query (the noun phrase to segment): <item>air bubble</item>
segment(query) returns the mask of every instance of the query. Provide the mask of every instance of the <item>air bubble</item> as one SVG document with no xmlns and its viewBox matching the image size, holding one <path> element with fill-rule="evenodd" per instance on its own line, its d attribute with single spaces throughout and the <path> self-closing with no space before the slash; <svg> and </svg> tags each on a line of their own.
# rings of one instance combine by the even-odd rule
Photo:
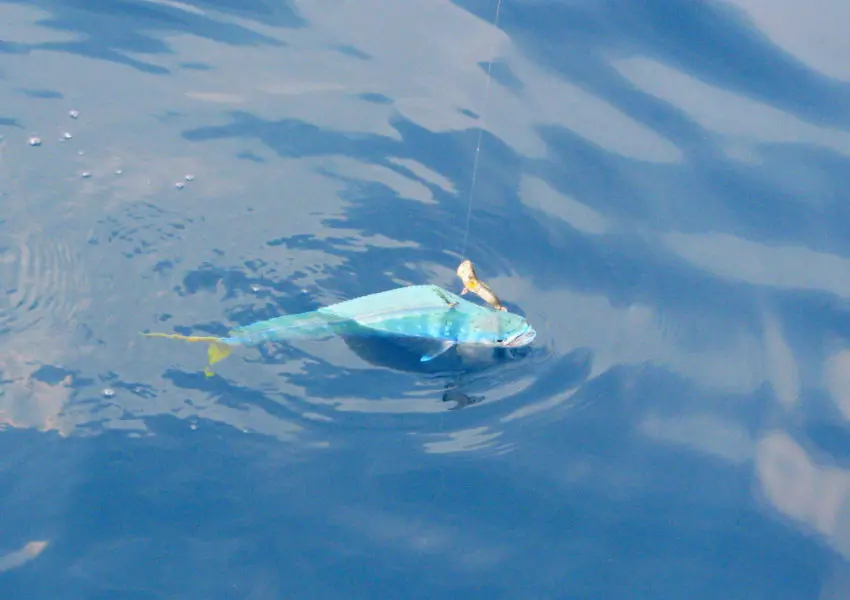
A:
<svg viewBox="0 0 850 600">
<path fill-rule="evenodd" d="M 73 119 L 77 119 L 79 116 L 79 112 L 76 110 L 70 110 L 68 114 L 69 117 Z"/>
<path fill-rule="evenodd" d="M 34 136 L 29 138 L 29 145 L 35 147 L 39 146 L 42 144 L 42 140 L 38 137 Z"/>
</svg>

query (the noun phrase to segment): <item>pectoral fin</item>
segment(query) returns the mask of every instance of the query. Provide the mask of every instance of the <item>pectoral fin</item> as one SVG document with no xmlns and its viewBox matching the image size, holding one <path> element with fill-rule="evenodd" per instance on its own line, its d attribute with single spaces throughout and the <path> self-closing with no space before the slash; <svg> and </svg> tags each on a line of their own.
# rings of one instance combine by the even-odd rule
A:
<svg viewBox="0 0 850 600">
<path fill-rule="evenodd" d="M 451 341 L 445 341 L 440 343 L 439 347 L 423 355 L 420 359 L 421 362 L 428 362 L 441 355 L 455 346 L 455 342 Z"/>
</svg>

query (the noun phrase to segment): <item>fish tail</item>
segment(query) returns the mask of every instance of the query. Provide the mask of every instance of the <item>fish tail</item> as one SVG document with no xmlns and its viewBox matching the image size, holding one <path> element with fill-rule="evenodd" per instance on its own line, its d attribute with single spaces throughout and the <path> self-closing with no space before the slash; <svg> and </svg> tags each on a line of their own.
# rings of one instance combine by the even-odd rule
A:
<svg viewBox="0 0 850 600">
<path fill-rule="evenodd" d="M 147 337 L 155 337 L 175 339 L 191 342 L 204 342 L 209 344 L 208 351 L 208 363 L 204 371 L 206 376 L 211 378 L 214 374 L 210 367 L 226 358 L 232 353 L 232 346 L 224 342 L 223 338 L 211 336 L 187 336 L 179 334 L 158 333 L 154 332 L 147 333 L 143 332 L 140 334 Z"/>
</svg>

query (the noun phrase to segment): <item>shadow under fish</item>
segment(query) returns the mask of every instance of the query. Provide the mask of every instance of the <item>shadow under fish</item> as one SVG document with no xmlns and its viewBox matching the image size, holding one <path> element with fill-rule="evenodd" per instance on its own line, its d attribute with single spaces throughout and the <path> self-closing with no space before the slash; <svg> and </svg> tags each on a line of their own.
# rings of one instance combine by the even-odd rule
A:
<svg viewBox="0 0 850 600">
<path fill-rule="evenodd" d="M 398 288 L 349 300 L 308 312 L 278 317 L 236 328 L 226 337 L 199 336 L 159 333 L 142 333 L 147 336 L 209 343 L 207 375 L 212 376 L 211 366 L 227 357 L 235 346 L 255 346 L 268 342 L 340 337 L 354 353 L 371 364 L 402 371 L 458 377 L 488 368 L 508 358 L 516 350 L 531 345 L 537 334 L 523 316 L 472 303 L 437 286 L 421 285 Z M 459 405 L 463 404 L 455 383 L 448 383 L 446 393 Z"/>
<path fill-rule="evenodd" d="M 398 371 L 432 376 L 445 383 L 441 401 L 454 403 L 453 410 L 481 402 L 485 397 L 470 395 L 462 391 L 468 380 L 502 364 L 524 357 L 528 348 L 473 347 L 458 345 L 443 352 L 441 343 L 426 339 L 376 334 L 363 327 L 363 332 L 340 334 L 340 338 L 353 353 L 369 364 Z M 439 352 L 433 359 L 423 361 L 422 356 L 430 356 Z"/>
</svg>

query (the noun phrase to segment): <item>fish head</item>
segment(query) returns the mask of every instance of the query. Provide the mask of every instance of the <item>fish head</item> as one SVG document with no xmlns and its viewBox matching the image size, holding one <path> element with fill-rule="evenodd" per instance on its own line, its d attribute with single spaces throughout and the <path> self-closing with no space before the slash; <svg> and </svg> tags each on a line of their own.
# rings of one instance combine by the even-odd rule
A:
<svg viewBox="0 0 850 600">
<path fill-rule="evenodd" d="M 509 316 L 518 317 L 512 321 L 510 329 L 503 329 L 503 337 L 496 340 L 498 344 L 503 347 L 514 348 L 524 347 L 529 345 L 536 339 L 536 330 L 523 318 L 509 313 Z"/>
<path fill-rule="evenodd" d="M 536 332 L 524 317 L 513 313 L 494 310 L 480 317 L 475 328 L 478 332 L 480 342 L 497 347 L 514 348 L 524 347 L 532 343 L 536 337 Z"/>
</svg>

